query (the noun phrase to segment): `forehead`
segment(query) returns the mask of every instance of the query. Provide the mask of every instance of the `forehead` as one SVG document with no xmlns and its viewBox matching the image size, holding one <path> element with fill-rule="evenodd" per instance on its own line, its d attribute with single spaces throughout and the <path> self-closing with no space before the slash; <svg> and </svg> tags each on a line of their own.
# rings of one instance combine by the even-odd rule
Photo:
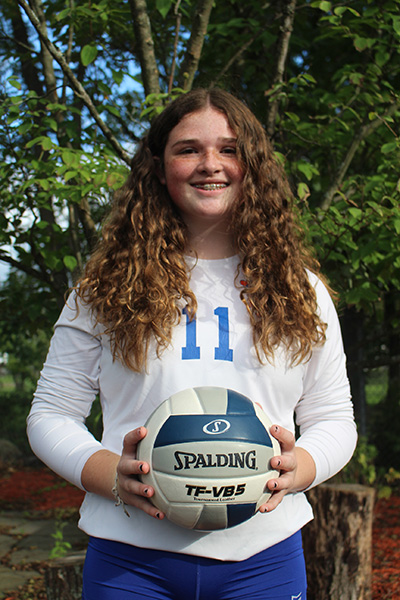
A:
<svg viewBox="0 0 400 600">
<path fill-rule="evenodd" d="M 168 143 L 173 143 L 180 139 L 194 139 L 217 138 L 236 138 L 236 135 L 229 125 L 228 120 L 224 113 L 212 107 L 208 107 L 191 113 L 186 114 L 176 126 L 171 131 L 168 139 Z"/>
</svg>

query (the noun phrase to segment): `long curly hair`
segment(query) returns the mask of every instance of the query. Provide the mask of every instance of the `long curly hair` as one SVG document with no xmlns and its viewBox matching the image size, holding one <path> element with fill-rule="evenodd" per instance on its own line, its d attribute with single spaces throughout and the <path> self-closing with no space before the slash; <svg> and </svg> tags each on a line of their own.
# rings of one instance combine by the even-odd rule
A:
<svg viewBox="0 0 400 600">
<path fill-rule="evenodd" d="M 314 345 L 324 343 L 326 326 L 318 316 L 315 290 L 309 281 L 306 269 L 317 272 L 318 264 L 303 246 L 301 232 L 293 217 L 293 197 L 284 171 L 274 158 L 273 151 L 262 126 L 246 105 L 227 92 L 214 88 L 193 90 L 173 101 L 154 120 L 147 135 L 142 139 L 131 162 L 131 171 L 124 185 L 115 196 L 110 213 L 104 224 L 101 239 L 76 287 L 77 295 L 90 306 L 94 316 L 110 338 L 113 356 L 134 371 L 142 371 L 146 366 L 149 345 L 155 342 L 158 356 L 169 346 L 174 328 L 181 318 L 182 306 L 186 306 L 192 317 L 197 310 L 197 300 L 190 287 L 190 274 L 184 258 L 189 242 L 186 227 L 166 188 L 157 177 L 170 131 L 187 115 L 210 106 L 223 113 L 237 137 L 237 156 L 244 173 L 240 196 L 232 209 L 230 231 L 240 262 L 235 279 L 242 300 L 247 307 L 253 334 L 253 341 L 259 361 L 271 360 L 277 347 L 283 343 L 290 354 L 292 365 L 309 359 Z M 247 285 L 240 284 L 243 278 Z"/>
</svg>

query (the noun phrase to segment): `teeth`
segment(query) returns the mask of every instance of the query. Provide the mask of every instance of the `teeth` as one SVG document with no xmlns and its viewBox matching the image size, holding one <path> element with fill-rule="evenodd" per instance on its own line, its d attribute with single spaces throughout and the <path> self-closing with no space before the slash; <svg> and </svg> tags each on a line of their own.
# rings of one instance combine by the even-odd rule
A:
<svg viewBox="0 0 400 600">
<path fill-rule="evenodd" d="M 197 185 L 193 186 L 200 189 L 209 190 L 215 190 L 222 189 L 228 186 L 226 185 L 228 184 L 221 184 L 209 183 L 211 184 Z"/>
</svg>

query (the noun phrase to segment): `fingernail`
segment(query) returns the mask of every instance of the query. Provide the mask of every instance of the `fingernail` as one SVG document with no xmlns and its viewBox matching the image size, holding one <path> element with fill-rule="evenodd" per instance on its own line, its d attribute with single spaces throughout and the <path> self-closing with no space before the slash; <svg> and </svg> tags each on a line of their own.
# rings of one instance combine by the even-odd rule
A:
<svg viewBox="0 0 400 600">
<path fill-rule="evenodd" d="M 278 459 L 277 466 L 278 468 L 281 464 L 281 461 L 279 460 Z"/>
<path fill-rule="evenodd" d="M 161 517 L 160 513 L 156 513 L 156 518 L 158 519 L 162 518 Z"/>
<path fill-rule="evenodd" d="M 148 495 L 149 490 L 147 489 L 149 488 L 146 488 L 143 493 L 146 495 Z"/>
<path fill-rule="evenodd" d="M 274 482 L 273 487 L 275 490 L 277 487 L 277 482 Z"/>
<path fill-rule="evenodd" d="M 139 466 L 139 469 L 142 473 L 143 471 L 143 466 L 142 462 Z"/>
<path fill-rule="evenodd" d="M 276 426 L 274 428 L 275 433 L 278 433 L 279 432 L 279 428 L 280 427 Z"/>
</svg>

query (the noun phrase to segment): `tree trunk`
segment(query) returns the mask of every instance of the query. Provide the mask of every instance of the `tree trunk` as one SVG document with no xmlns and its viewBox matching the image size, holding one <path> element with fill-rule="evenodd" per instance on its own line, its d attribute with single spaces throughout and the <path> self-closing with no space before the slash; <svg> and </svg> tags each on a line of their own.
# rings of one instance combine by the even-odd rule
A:
<svg viewBox="0 0 400 600">
<path fill-rule="evenodd" d="M 366 384 L 365 372 L 363 366 L 365 358 L 365 348 L 366 342 L 364 338 L 364 333 L 365 325 L 362 312 L 357 311 L 353 306 L 345 310 L 341 320 L 344 346 L 347 357 L 347 371 L 350 382 L 355 413 L 359 434 L 363 436 L 367 436 L 367 413 L 366 392 L 365 388 Z"/>
<path fill-rule="evenodd" d="M 325 484 L 308 491 L 308 497 L 314 511 L 314 520 L 303 529 L 303 542 L 307 568 L 308 590 L 307 600 L 371 600 L 372 550 L 372 531 L 374 496 L 375 492 L 372 488 L 354 484 Z"/>
<path fill-rule="evenodd" d="M 83 565 L 85 557 L 85 552 L 80 552 L 66 557 L 55 560 L 48 566 L 45 572 L 45 580 L 47 600 L 81 600 L 82 590 L 82 577 Z"/>
</svg>

